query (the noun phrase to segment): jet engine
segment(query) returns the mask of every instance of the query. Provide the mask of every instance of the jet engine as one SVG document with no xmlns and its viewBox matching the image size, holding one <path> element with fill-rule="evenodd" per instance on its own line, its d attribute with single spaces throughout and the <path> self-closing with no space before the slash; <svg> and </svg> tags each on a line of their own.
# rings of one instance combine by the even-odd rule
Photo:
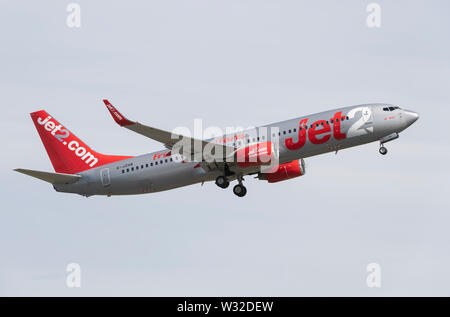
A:
<svg viewBox="0 0 450 317">
<path fill-rule="evenodd" d="M 296 160 L 273 167 L 270 171 L 264 173 L 260 172 L 257 177 L 261 180 L 266 180 L 270 183 L 273 183 L 286 180 L 304 175 L 306 171 L 305 170 L 305 163 L 303 159 L 299 159 L 301 160 Z"/>
</svg>

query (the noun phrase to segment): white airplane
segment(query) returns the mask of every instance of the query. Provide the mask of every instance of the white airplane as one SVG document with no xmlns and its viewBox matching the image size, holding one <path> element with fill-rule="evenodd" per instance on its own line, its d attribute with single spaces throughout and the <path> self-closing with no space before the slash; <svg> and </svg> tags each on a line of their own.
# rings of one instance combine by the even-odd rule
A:
<svg viewBox="0 0 450 317">
<path fill-rule="evenodd" d="M 103 101 L 115 121 L 121 126 L 164 144 L 164 150 L 138 156 L 128 156 L 106 155 L 96 152 L 79 139 L 44 110 L 31 113 L 31 117 L 36 127 L 56 172 L 47 172 L 24 169 L 14 170 L 51 183 L 56 191 L 79 194 L 87 197 L 94 195 L 125 195 L 157 192 L 198 183 L 213 181 L 221 188 L 227 188 L 231 181 L 238 180 L 233 189 L 234 194 L 240 197 L 245 196 L 247 191 L 243 184 L 244 176 L 253 175 L 260 179 L 272 183 L 291 179 L 305 174 L 304 158 L 348 148 L 376 141 L 380 142 L 379 152 L 384 155 L 388 152 L 383 144 L 399 137 L 399 133 L 407 128 L 419 118 L 419 114 L 388 104 L 370 104 L 346 107 L 279 122 L 207 140 L 196 139 L 179 135 L 129 120 L 121 114 L 107 100 Z"/>
</svg>

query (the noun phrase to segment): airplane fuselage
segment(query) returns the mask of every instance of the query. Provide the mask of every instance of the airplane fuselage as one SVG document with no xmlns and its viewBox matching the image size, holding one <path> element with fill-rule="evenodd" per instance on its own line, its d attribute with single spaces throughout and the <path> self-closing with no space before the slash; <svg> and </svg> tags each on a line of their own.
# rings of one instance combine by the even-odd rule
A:
<svg viewBox="0 0 450 317">
<path fill-rule="evenodd" d="M 385 104 L 367 104 L 336 109 L 267 125 L 255 128 L 252 133 L 245 131 L 209 140 L 215 143 L 221 143 L 236 147 L 241 147 L 260 142 L 270 141 L 279 144 L 279 164 L 331 152 L 335 152 L 355 146 L 377 141 L 383 143 L 398 137 L 398 133 L 404 130 L 416 120 L 419 115 L 409 111 Z M 134 157 L 100 166 L 79 173 L 82 177 L 79 181 L 73 184 L 58 184 L 54 185 L 55 190 L 62 192 L 77 193 L 85 196 L 98 195 L 124 195 L 157 192 L 203 182 L 213 181 L 223 172 L 217 169 L 208 170 L 204 168 L 196 161 L 187 161 L 179 162 L 174 160 L 169 149 L 159 151 Z M 259 165 L 243 169 L 235 164 L 230 169 L 233 175 L 245 175 L 257 173 L 260 169 Z"/>
</svg>

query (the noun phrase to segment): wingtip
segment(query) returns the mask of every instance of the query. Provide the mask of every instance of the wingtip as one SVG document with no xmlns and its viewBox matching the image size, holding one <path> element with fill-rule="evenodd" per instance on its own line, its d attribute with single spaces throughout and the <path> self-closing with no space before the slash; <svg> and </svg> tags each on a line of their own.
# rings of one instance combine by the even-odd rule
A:
<svg viewBox="0 0 450 317">
<path fill-rule="evenodd" d="M 27 170 L 22 168 L 15 168 L 17 169 L 13 169 L 13 171 L 23 174 L 27 174 L 26 173 Z"/>
<path fill-rule="evenodd" d="M 134 124 L 135 123 L 129 120 L 118 111 L 107 99 L 103 99 L 103 101 L 105 104 L 105 105 L 113 118 L 116 122 L 118 124 L 121 126 L 126 126 Z"/>
</svg>

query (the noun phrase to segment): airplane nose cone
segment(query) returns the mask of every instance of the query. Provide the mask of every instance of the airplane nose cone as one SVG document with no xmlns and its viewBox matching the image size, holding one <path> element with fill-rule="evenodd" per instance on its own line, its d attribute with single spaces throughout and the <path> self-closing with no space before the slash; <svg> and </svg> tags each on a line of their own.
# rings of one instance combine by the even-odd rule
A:
<svg viewBox="0 0 450 317">
<path fill-rule="evenodd" d="M 404 120 L 406 124 L 406 127 L 408 127 L 414 123 L 419 118 L 419 114 L 415 112 L 407 110 L 405 110 L 404 113 Z"/>
</svg>

